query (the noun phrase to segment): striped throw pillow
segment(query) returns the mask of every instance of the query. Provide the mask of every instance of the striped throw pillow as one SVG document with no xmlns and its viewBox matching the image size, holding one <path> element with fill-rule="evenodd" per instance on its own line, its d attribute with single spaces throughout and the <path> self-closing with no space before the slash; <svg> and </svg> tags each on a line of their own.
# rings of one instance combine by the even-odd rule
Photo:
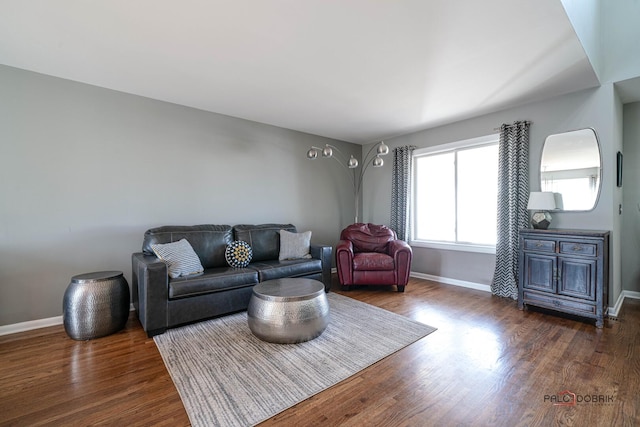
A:
<svg viewBox="0 0 640 427">
<path fill-rule="evenodd" d="M 197 255 L 190 244 L 186 239 L 182 239 L 176 242 L 164 244 L 153 244 L 151 247 L 157 257 L 161 259 L 167 263 L 169 276 L 172 278 L 202 273 L 204 269 Z"/>
</svg>

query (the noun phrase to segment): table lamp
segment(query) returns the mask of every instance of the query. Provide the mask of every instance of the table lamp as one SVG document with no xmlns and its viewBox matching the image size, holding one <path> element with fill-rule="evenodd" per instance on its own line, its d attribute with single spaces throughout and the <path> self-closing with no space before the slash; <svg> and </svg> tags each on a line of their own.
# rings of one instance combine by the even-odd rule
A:
<svg viewBox="0 0 640 427">
<path fill-rule="evenodd" d="M 552 217 L 548 211 L 556 209 L 555 197 L 553 192 L 531 192 L 529 198 L 527 209 L 533 211 L 531 222 L 534 229 L 547 229 L 551 222 Z"/>
</svg>

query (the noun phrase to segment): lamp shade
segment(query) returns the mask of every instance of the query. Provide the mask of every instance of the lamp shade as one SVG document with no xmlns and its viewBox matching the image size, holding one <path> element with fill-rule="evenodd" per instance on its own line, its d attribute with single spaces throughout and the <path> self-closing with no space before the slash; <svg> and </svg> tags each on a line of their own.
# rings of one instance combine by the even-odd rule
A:
<svg viewBox="0 0 640 427">
<path fill-rule="evenodd" d="M 555 197 L 553 192 L 531 192 L 529 198 L 527 209 L 530 210 L 552 210 L 556 209 Z"/>
<path fill-rule="evenodd" d="M 307 153 L 307 158 L 310 159 L 315 159 L 318 157 L 318 153 L 317 149 L 313 148 L 311 148 Z"/>
<path fill-rule="evenodd" d="M 377 155 L 387 155 L 389 152 L 389 147 L 382 141 L 381 140 L 379 144 L 377 147 Z"/>
</svg>

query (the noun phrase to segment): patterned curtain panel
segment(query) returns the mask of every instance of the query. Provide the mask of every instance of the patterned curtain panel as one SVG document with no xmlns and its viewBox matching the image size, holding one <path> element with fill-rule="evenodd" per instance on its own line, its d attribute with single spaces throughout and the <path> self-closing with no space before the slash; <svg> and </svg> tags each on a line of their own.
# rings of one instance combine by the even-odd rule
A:
<svg viewBox="0 0 640 427">
<path fill-rule="evenodd" d="M 517 299 L 518 291 L 518 260 L 519 230 L 528 226 L 528 214 L 527 207 L 529 192 L 529 134 L 530 122 L 520 121 L 510 125 L 502 124 L 500 132 L 499 153 L 497 225 L 496 263 L 494 277 L 491 287 L 492 293 L 498 296 Z"/>
<path fill-rule="evenodd" d="M 396 232 L 399 239 L 406 241 L 410 238 L 411 234 L 410 208 L 411 192 L 412 154 L 416 147 L 414 146 L 402 146 L 394 149 L 394 160 L 392 174 L 392 194 L 391 207 L 390 228 Z"/>
</svg>

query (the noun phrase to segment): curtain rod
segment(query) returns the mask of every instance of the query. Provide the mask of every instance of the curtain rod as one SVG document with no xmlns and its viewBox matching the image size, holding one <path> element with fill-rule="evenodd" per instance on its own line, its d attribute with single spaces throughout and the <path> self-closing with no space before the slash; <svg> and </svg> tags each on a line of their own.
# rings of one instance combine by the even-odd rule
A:
<svg viewBox="0 0 640 427">
<path fill-rule="evenodd" d="M 500 131 L 501 129 L 501 127 L 496 127 L 498 128 L 493 128 L 493 131 Z M 525 121 L 521 121 L 529 124 L 530 124 L 534 123 L 532 121 L 528 121 L 524 120 Z"/>
</svg>

